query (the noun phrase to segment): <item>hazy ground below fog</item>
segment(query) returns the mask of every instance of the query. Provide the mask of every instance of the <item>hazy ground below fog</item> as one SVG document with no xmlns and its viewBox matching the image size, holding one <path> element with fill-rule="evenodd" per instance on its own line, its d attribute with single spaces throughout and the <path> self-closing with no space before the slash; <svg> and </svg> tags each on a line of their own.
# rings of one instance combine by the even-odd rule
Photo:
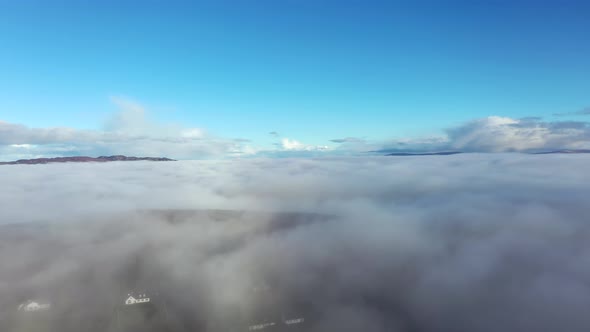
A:
<svg viewBox="0 0 590 332">
<path fill-rule="evenodd" d="M 309 160 L 304 159 L 153 162 L 129 162 L 1 166 L 0 175 L 0 331 L 100 331 L 113 330 L 112 316 L 129 291 L 144 289 L 168 307 L 174 331 L 225 330 L 223 324 L 244 327 L 269 310 L 306 312 L 306 331 L 435 331 L 439 332 L 588 331 L 590 327 L 590 155 L 466 154 L 450 156 L 390 157 Z M 46 317 L 25 317 L 15 309 L 26 299 L 45 299 L 53 304 Z"/>
</svg>

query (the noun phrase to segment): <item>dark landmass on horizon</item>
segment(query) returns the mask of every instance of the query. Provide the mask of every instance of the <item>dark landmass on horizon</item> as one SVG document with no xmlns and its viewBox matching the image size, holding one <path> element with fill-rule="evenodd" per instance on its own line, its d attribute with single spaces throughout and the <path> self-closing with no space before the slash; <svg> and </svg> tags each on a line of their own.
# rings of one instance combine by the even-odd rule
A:
<svg viewBox="0 0 590 332">
<path fill-rule="evenodd" d="M 77 162 L 101 162 L 124 161 L 176 161 L 172 159 L 160 157 L 130 157 L 122 155 L 115 155 L 111 156 L 106 156 L 94 157 L 82 156 L 64 157 L 46 158 L 24 159 L 8 162 L 0 162 L 0 165 L 12 165 L 25 164 L 29 165 L 40 164 L 54 163 Z"/>
<path fill-rule="evenodd" d="M 432 152 L 416 153 L 402 152 L 390 153 L 385 156 L 419 156 L 440 155 L 449 155 L 460 154 L 464 152 L 454 151 L 445 151 L 443 152 Z"/>
<path fill-rule="evenodd" d="M 80 156 L 45 158 L 23 159 L 5 162 L 0 162 L 0 165 L 30 165 L 54 163 L 59 163 L 74 162 L 78 163 L 95 162 L 131 161 L 178 161 L 174 159 L 163 157 L 139 157 L 119 155 L 113 155 L 111 156 L 102 156 L 96 157 Z M 439 152 L 394 152 L 385 154 L 385 156 L 443 156 L 461 154 L 467 153 L 462 151 L 443 151 Z M 524 152 L 526 154 L 532 154 L 536 155 L 541 154 L 585 154 L 590 153 L 590 149 L 561 149 L 559 150 Z"/>
<path fill-rule="evenodd" d="M 531 154 L 577 154 L 590 153 L 590 149 L 564 149 L 560 150 L 545 151 L 539 152 L 531 152 Z"/>
</svg>

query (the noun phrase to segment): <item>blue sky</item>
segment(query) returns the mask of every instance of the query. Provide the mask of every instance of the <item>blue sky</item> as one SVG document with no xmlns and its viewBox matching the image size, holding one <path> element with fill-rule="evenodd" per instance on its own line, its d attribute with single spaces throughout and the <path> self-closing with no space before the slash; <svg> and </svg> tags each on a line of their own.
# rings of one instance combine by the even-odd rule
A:
<svg viewBox="0 0 590 332">
<path fill-rule="evenodd" d="M 331 139 L 351 137 L 374 142 L 444 136 L 447 129 L 491 116 L 511 118 L 544 117 L 542 127 L 553 121 L 586 121 L 577 115 L 556 118 L 551 114 L 579 112 L 590 106 L 590 3 L 586 1 L 294 1 L 20 1 L 0 0 L 0 121 L 33 128 L 65 127 L 80 130 L 104 131 L 104 123 L 122 109 L 113 99 L 124 98 L 141 105 L 149 121 L 191 128 L 202 128 L 210 137 L 248 140 L 254 149 L 271 149 L 278 144 L 270 131 L 307 145 L 335 147 Z"/>
</svg>

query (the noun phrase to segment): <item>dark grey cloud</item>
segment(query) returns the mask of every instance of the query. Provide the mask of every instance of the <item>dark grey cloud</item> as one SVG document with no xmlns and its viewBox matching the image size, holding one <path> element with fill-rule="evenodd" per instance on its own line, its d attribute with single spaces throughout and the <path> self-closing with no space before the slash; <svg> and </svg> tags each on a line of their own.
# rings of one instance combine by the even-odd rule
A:
<svg viewBox="0 0 590 332">
<path fill-rule="evenodd" d="M 377 153 L 413 152 L 427 152 L 446 151 L 451 149 L 447 137 L 432 137 L 430 138 L 391 140 L 376 144 L 368 145 L 367 148 L 372 148 L 368 152 Z"/>
<path fill-rule="evenodd" d="M 573 121 L 560 121 L 558 122 L 551 122 L 547 124 L 547 125 L 550 129 L 559 131 L 560 130 L 568 130 L 568 129 L 584 131 L 587 133 L 590 128 L 590 126 L 588 122 Z"/>
<path fill-rule="evenodd" d="M 523 117 L 518 119 L 519 121 L 524 122 L 535 122 L 542 121 L 543 118 L 542 117 L 534 116 L 526 116 L 528 117 Z"/>
<path fill-rule="evenodd" d="M 0 331 L 33 330 L 41 322 L 45 331 L 110 331 L 114 305 L 120 305 L 129 290 L 147 289 L 160 304 L 165 302 L 175 331 L 223 330 L 229 325 L 244 327 L 267 314 L 278 319 L 279 312 L 307 317 L 307 331 L 572 331 L 586 331 L 590 326 L 590 283 L 590 268 L 584 263 L 590 252 L 587 206 L 590 193 L 586 155 L 463 154 L 449 157 L 316 159 L 262 159 L 161 163 L 60 164 L 1 167 L 0 216 Z M 26 299 L 45 299 L 54 305 L 46 315 L 25 315 L 15 309 Z M 128 311 L 121 319 L 132 319 Z"/>
<path fill-rule="evenodd" d="M 329 140 L 332 142 L 337 143 L 361 143 L 365 142 L 365 139 L 361 138 L 353 137 L 344 137 L 346 138 L 333 139 Z"/>
<path fill-rule="evenodd" d="M 590 115 L 590 107 L 587 107 L 580 110 L 573 112 L 559 113 L 555 113 L 552 115 L 557 116 L 571 116 Z"/>
</svg>

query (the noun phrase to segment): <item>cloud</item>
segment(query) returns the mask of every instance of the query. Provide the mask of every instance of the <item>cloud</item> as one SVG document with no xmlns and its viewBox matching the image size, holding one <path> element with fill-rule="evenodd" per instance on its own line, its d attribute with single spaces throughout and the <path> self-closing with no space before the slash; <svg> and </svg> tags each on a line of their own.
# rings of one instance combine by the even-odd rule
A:
<svg viewBox="0 0 590 332">
<path fill-rule="evenodd" d="M 389 140 L 382 142 L 374 142 L 370 143 L 365 146 L 366 151 L 378 153 L 405 152 L 426 152 L 443 151 L 450 150 L 448 137 L 441 136 L 439 137 L 405 138 Z"/>
<path fill-rule="evenodd" d="M 198 139 L 203 138 L 207 135 L 204 130 L 200 128 L 187 128 L 178 124 L 168 123 L 159 123 L 148 118 L 148 113 L 144 107 L 136 101 L 122 97 L 111 97 L 111 101 L 118 107 L 119 111 L 114 114 L 106 123 L 104 127 L 106 132 L 117 133 L 127 136 L 138 137 L 163 138 L 171 138 Z"/>
<path fill-rule="evenodd" d="M 48 128 L 30 128 L 23 125 L 0 121 L 0 145 L 31 144 L 51 144 L 69 142 L 86 142 L 101 138 L 101 133 L 90 131 L 78 130 L 71 128 L 62 127 Z"/>
<path fill-rule="evenodd" d="M 552 115 L 557 116 L 571 116 L 590 115 L 590 107 L 586 107 L 586 108 L 573 112 L 559 113 L 555 113 Z"/>
<path fill-rule="evenodd" d="M 273 131 L 268 134 L 277 140 L 271 144 L 275 147 L 270 149 L 266 148 L 257 148 L 253 154 L 259 157 L 284 158 L 296 157 L 297 158 L 308 158 L 335 155 L 330 146 L 324 145 L 316 145 L 306 144 L 294 139 L 291 139 L 287 137 L 282 137 L 277 131 Z"/>
<path fill-rule="evenodd" d="M 450 147 L 464 151 L 485 152 L 526 151 L 537 150 L 573 148 L 585 148 L 590 146 L 590 128 L 587 123 L 579 122 L 544 122 L 536 120 L 520 120 L 504 117 L 493 116 L 486 118 L 472 121 L 458 127 L 447 130 Z"/>
<path fill-rule="evenodd" d="M 137 102 L 120 97 L 112 97 L 112 102 L 120 109 L 107 120 L 102 130 L 81 130 L 63 127 L 51 128 L 30 128 L 23 125 L 4 122 L 0 122 L 0 154 L 4 160 L 9 160 L 26 158 L 77 155 L 89 155 L 93 156 L 115 154 L 146 156 L 165 156 L 180 159 L 191 159 L 247 155 L 252 150 L 245 141 L 216 137 L 207 133 L 203 129 L 186 127 L 176 124 L 161 123 L 150 120 L 144 107 Z M 26 151 L 15 147 L 26 146 L 30 147 Z"/>
<path fill-rule="evenodd" d="M 379 153 L 400 151 L 405 152 L 443 151 L 484 152 L 530 152 L 563 149 L 586 149 L 590 147 L 590 126 L 588 122 L 572 121 L 561 121 L 547 122 L 535 117 L 516 119 L 507 117 L 492 116 L 470 121 L 445 130 L 446 136 L 406 139 L 398 139 L 381 142 L 370 142 L 366 144 L 366 148 Z"/>
<path fill-rule="evenodd" d="M 282 138 L 280 147 L 281 146 L 283 150 L 290 151 L 316 151 L 329 150 L 329 146 L 311 145 L 304 144 L 298 141 L 287 138 Z"/>
<path fill-rule="evenodd" d="M 285 150 L 289 150 L 300 151 L 305 150 L 309 151 L 310 150 L 325 150 L 329 148 L 326 146 L 316 146 L 304 144 L 298 141 L 286 138 L 282 138 L 284 139 L 281 139 L 281 147 Z"/>
<path fill-rule="evenodd" d="M 330 140 L 331 142 L 336 143 L 361 143 L 365 142 L 365 139 L 353 137 L 344 137 L 346 138 L 332 139 Z"/>
<path fill-rule="evenodd" d="M 583 121 L 545 121 L 539 117 L 514 118 L 497 116 L 475 119 L 443 130 L 443 134 L 424 137 L 405 137 L 377 140 L 354 137 L 337 138 L 329 140 L 329 145 L 304 143 L 298 140 L 282 136 L 276 130 L 268 133 L 275 138 L 274 148 L 263 147 L 249 140 L 237 138 L 217 137 L 202 128 L 185 126 L 172 123 L 163 123 L 150 119 L 149 114 L 141 104 L 128 98 L 112 97 L 111 101 L 120 109 L 104 124 L 102 130 L 80 130 L 66 127 L 44 128 L 32 128 L 22 125 L 0 121 L 0 154 L 3 160 L 43 157 L 82 155 L 94 156 L 112 154 L 151 156 L 162 156 L 178 159 L 192 159 L 238 157 L 316 157 L 361 156 L 370 153 L 458 151 L 465 152 L 533 152 L 563 149 L 590 149 L 590 123 Z M 579 114 L 588 111 L 583 109 Z"/>
<path fill-rule="evenodd" d="M 31 326 L 36 321 L 15 311 L 26 300 L 46 299 L 53 304 L 48 315 L 35 318 L 49 331 L 105 331 L 114 324 L 114 310 L 131 290 L 142 289 L 166 305 L 175 331 L 213 330 L 236 326 L 241 329 L 266 317 L 279 320 L 282 313 L 306 317 L 307 331 L 474 331 L 586 331 L 590 323 L 586 308 L 590 307 L 590 270 L 583 261 L 590 253 L 587 202 L 590 189 L 585 183 L 588 155 L 465 154 L 447 157 L 395 158 L 382 157 L 319 159 L 261 159 L 157 163 L 57 164 L 30 166 L 3 166 L 0 173 L 1 228 L 0 273 L 0 331 L 15 332 Z"/>
<path fill-rule="evenodd" d="M 144 133 L 149 130 L 151 126 L 146 119 L 146 112 L 143 106 L 137 102 L 123 97 L 116 97 L 114 96 L 110 98 L 111 102 L 117 106 L 119 110 L 111 119 L 109 119 L 105 125 L 105 129 L 108 131 L 122 132 L 128 132 L 133 129 L 137 129 L 141 132 Z"/>
</svg>

